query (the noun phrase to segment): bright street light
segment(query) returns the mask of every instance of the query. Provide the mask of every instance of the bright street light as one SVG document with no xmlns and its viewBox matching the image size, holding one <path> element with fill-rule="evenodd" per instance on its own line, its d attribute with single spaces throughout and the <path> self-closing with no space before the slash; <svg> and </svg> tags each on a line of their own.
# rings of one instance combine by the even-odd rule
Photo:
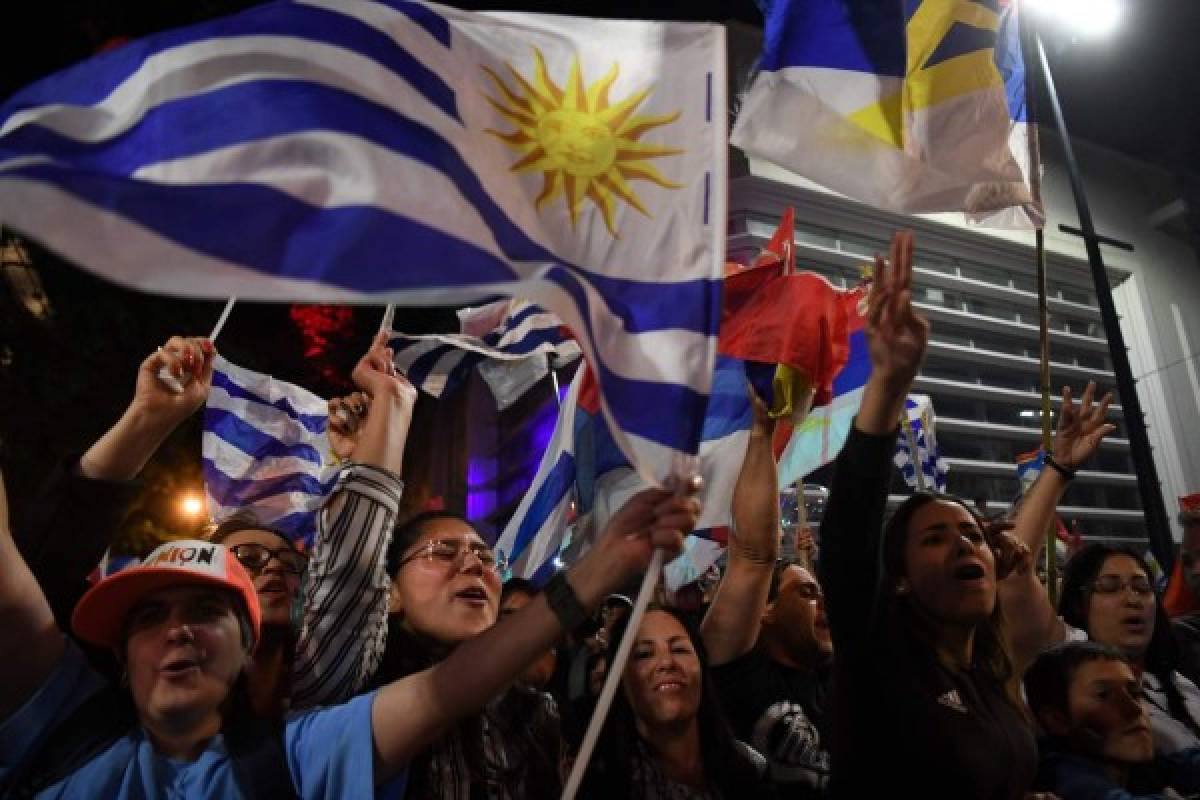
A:
<svg viewBox="0 0 1200 800">
<path fill-rule="evenodd" d="M 1024 7 L 1029 9 L 1043 19 L 1050 21 L 1069 32 L 1090 38 L 1096 38 L 1108 35 L 1116 29 L 1122 17 L 1122 8 L 1120 0 L 1025 0 Z"/>
<path fill-rule="evenodd" d="M 185 517 L 195 517 L 201 514 L 205 509 L 205 504 L 203 499 L 196 493 L 190 492 L 183 495 L 180 501 L 179 509 Z"/>
</svg>

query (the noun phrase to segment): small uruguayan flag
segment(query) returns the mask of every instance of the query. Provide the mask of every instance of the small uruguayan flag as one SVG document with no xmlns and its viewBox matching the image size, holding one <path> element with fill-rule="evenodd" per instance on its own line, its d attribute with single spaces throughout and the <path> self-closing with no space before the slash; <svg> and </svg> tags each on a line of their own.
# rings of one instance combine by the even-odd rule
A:
<svg viewBox="0 0 1200 800">
<path fill-rule="evenodd" d="M 586 550 L 587 542 L 571 541 L 582 535 L 582 529 L 569 530 L 578 515 L 588 516 L 586 528 L 593 534 L 603 529 L 609 517 L 621 508 L 628 499 L 647 486 L 620 452 L 592 399 L 595 383 L 589 391 L 587 367 L 579 369 L 560 407 L 556 427 L 531 486 L 495 545 L 510 561 L 514 575 L 537 580 L 547 575 L 566 546 L 576 555 Z M 724 531 L 729 527 L 733 490 L 743 461 L 752 420 L 744 361 L 719 354 L 699 454 L 698 471 L 705 481 L 702 513 L 682 555 L 666 567 L 666 580 L 669 588 L 676 588 L 700 577 L 724 550 Z"/>
<path fill-rule="evenodd" d="M 714 24 L 589 19 L 520 13 L 480 14 L 415 0 L 279 0 L 224 18 L 132 42 L 29 86 L 0 106 L 0 222 L 115 282 L 162 294 L 297 302 L 461 305 L 505 295 L 526 297 L 564 320 L 597 370 L 605 415 L 621 448 L 647 479 L 663 480 L 678 456 L 697 453 L 715 353 L 726 234 L 726 91 L 724 29 Z"/>
<path fill-rule="evenodd" d="M 906 418 L 907 430 L 902 429 L 897 438 L 897 448 L 894 461 L 910 488 L 946 492 L 949 465 L 941 458 L 936 438 L 936 421 L 931 399 L 928 395 L 908 395 L 906 402 Z M 921 470 L 919 479 L 912 452 L 914 443 L 917 451 L 916 462 Z"/>
<path fill-rule="evenodd" d="M 212 384 L 205 410 L 202 443 L 202 467 L 210 517 L 218 521 L 242 509 L 252 510 L 260 520 L 284 531 L 305 547 L 311 546 L 316 530 L 316 514 L 334 487 L 337 470 L 327 435 L 328 414 L 327 401 L 300 387 L 234 365 L 218 355 L 215 361 Z"/>
<path fill-rule="evenodd" d="M 962 211 L 972 220 L 999 227 L 1040 227 L 1043 220 L 1035 128 L 1028 123 L 1016 0 L 913 0 L 889 2 L 874 0 L 764 0 L 765 42 L 758 74 L 744 97 L 731 142 L 750 155 L 770 161 L 844 195 L 885 209 L 906 213 Z"/>
<path fill-rule="evenodd" d="M 393 349 L 395 366 L 420 390 L 435 397 L 454 390 L 463 382 L 472 369 L 477 369 L 493 393 L 499 409 L 506 409 L 549 374 L 549 369 L 565 366 L 581 356 L 580 347 L 556 316 L 526 301 L 504 300 L 482 307 L 459 310 L 461 333 L 414 335 L 396 332 L 391 335 L 388 345 Z"/>
</svg>

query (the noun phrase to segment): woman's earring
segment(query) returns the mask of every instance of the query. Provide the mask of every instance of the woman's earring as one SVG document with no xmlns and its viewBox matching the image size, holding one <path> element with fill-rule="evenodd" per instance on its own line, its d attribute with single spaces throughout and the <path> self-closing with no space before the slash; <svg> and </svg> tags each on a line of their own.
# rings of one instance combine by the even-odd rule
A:
<svg viewBox="0 0 1200 800">
<path fill-rule="evenodd" d="M 909 583 L 905 580 L 901 579 L 896 582 L 895 589 L 895 593 L 899 596 L 906 595 L 909 590 Z"/>
</svg>

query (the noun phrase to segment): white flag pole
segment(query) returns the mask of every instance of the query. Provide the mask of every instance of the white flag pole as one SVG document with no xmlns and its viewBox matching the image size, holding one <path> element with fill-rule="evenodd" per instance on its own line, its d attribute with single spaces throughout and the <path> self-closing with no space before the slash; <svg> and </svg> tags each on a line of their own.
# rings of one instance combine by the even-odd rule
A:
<svg viewBox="0 0 1200 800">
<path fill-rule="evenodd" d="M 228 300 L 220 316 L 208 338 L 210 342 L 215 342 L 230 315 L 237 300 L 237 296 L 231 296 Z"/>
<path fill-rule="evenodd" d="M 652 556 L 633 607 L 625 633 L 609 666 L 604 685 L 562 795 L 563 800 L 574 800 L 580 786 L 620 681 L 641 621 L 655 590 L 663 566 L 664 554 L 662 549 L 656 549 Z"/>
<path fill-rule="evenodd" d="M 604 685 L 562 795 L 562 800 L 574 800 L 579 789 L 613 700 L 643 617 L 654 593 L 663 569 L 664 551 L 659 547 L 654 552 L 645 573 L 624 634 L 609 665 Z M 683 494 L 696 472 L 696 457 L 677 456 L 674 471 L 678 493 Z"/>
<path fill-rule="evenodd" d="M 177 394 L 183 393 L 184 389 L 183 384 L 170 371 L 165 365 L 160 367 L 157 376 L 158 380 L 171 391 Z M 208 338 L 210 342 L 215 341 L 226 323 L 237 300 L 236 296 L 231 296 L 227 301 L 213 329 Z"/>
<path fill-rule="evenodd" d="M 379 331 L 387 331 L 391 329 L 393 325 L 395 308 L 394 304 L 387 304 L 385 308 L 384 314 L 380 324 Z"/>
</svg>

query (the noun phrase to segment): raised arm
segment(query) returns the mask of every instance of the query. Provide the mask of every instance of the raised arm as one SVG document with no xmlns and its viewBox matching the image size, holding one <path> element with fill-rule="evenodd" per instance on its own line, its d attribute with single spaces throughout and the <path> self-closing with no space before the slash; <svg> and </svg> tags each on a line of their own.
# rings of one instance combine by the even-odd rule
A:
<svg viewBox="0 0 1200 800">
<path fill-rule="evenodd" d="M 775 425 L 763 404 L 752 389 L 748 389 L 754 409 L 754 418 L 742 466 L 734 490 L 732 501 L 732 531 L 727 553 L 727 566 L 713 602 L 702 623 L 701 632 L 713 667 L 728 663 L 749 651 L 757 640 L 768 595 L 772 570 L 779 551 L 780 519 L 778 477 L 771 444 Z"/>
<path fill-rule="evenodd" d="M 128 408 L 118 420 L 80 459 L 79 468 L 84 477 L 114 481 L 126 481 L 135 478 L 167 437 L 205 402 L 211 386 L 215 348 L 207 339 L 172 337 L 165 346 L 150 354 L 142 363 L 138 371 L 134 396 Z M 156 375 L 165 366 L 180 382 L 184 389 L 182 393 L 175 393 L 164 385 Z"/>
<path fill-rule="evenodd" d="M 872 369 L 852 431 L 836 462 L 835 474 L 821 527 L 821 560 L 819 565 L 836 657 L 848 657 L 873 635 L 871 628 L 880 586 L 880 546 L 897 429 L 907 394 L 923 359 L 928 339 L 929 323 L 913 311 L 911 297 L 913 237 L 908 231 L 895 234 L 888 263 L 877 255 L 875 279 L 870 295 L 867 330 Z"/>
<path fill-rule="evenodd" d="M 1015 668 L 1022 669 L 1045 647 L 1063 639 L 1064 627 L 1033 567 L 1033 562 L 1046 543 L 1056 509 L 1068 485 L 1068 478 L 1047 463 L 1036 481 L 1023 498 L 1013 525 L 1012 534 L 1022 549 L 1011 558 L 1012 569 L 1008 576 L 998 583 L 998 595 L 1007 623 L 1007 634 Z M 1091 381 L 1084 391 L 1079 405 L 1075 404 L 1070 387 L 1064 386 L 1058 428 L 1054 442 L 1053 460 L 1071 474 L 1092 458 L 1104 437 L 1116 428 L 1105 421 L 1112 394 L 1106 394 L 1098 404 L 1094 404 L 1095 384 Z"/>
<path fill-rule="evenodd" d="M 503 618 L 486 632 L 458 646 L 448 658 L 429 670 L 399 680 L 381 689 L 372 708 L 377 784 L 387 780 L 457 720 L 479 710 L 511 683 L 562 634 L 562 629 L 543 592 L 519 612 Z M 665 548 L 668 560 L 681 549 L 683 536 L 694 527 L 700 508 L 694 497 L 676 496 L 662 490 L 648 489 L 635 496 L 612 518 L 598 542 L 568 573 L 568 582 L 584 609 L 592 612 L 607 595 L 645 568 L 655 547 Z"/>
<path fill-rule="evenodd" d="M 172 431 L 203 404 L 210 388 L 214 348 L 206 339 L 172 337 L 163 348 L 146 357 L 138 369 L 133 397 L 124 413 L 110 429 L 78 459 L 63 459 L 51 476 L 40 485 L 39 492 L 15 531 L 17 544 L 63 629 L 68 626 L 72 608 L 88 587 L 86 577 L 101 559 L 138 487 L 132 481 Z M 183 394 L 172 393 L 157 377 L 158 368 L 165 366 L 185 385 Z"/>
<path fill-rule="evenodd" d="M 16 547 L 11 534 L 6 492 L 0 475 L 0 620 L 0 651 L 7 655 L 0 659 L 0 721 L 5 720 L 28 700 L 49 675 L 63 652 L 64 640 L 43 592 Z"/>
<path fill-rule="evenodd" d="M 336 453 L 350 460 L 343 468 L 330 502 L 319 516 L 318 534 L 309 567 L 309 582 L 293 668 L 292 709 L 344 702 L 361 688 L 379 663 L 385 640 L 389 581 L 386 571 L 386 553 L 395 524 L 403 488 L 400 471 L 416 394 L 410 383 L 395 372 L 385 333 L 381 333 L 355 368 L 352 378 L 362 391 L 330 403 L 330 436 Z"/>
</svg>

